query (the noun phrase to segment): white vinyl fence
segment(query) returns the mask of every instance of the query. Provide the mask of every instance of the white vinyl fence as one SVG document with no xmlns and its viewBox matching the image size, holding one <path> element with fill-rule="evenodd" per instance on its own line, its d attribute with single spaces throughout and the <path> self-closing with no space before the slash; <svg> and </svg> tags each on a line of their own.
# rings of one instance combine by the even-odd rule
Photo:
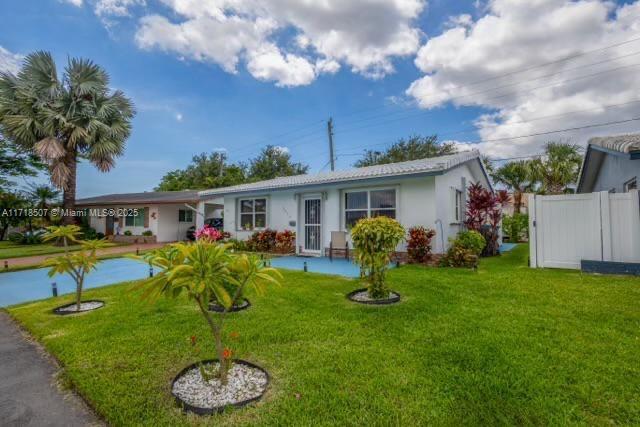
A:
<svg viewBox="0 0 640 427">
<path fill-rule="evenodd" d="M 529 196 L 530 267 L 564 268 L 579 269 L 582 260 L 628 262 L 640 262 L 640 203 L 637 189 L 627 193 L 618 194 L 605 192 L 546 196 Z"/>
</svg>

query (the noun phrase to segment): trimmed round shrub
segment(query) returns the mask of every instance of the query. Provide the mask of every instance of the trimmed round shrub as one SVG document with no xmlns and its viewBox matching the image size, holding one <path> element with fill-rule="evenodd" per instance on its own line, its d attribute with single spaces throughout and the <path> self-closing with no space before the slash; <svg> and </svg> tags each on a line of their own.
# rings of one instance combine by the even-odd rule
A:
<svg viewBox="0 0 640 427">
<path fill-rule="evenodd" d="M 479 232 L 471 230 L 458 233 L 457 237 L 452 241 L 449 249 L 441 261 L 441 266 L 454 267 L 473 267 L 477 266 L 480 255 L 485 247 L 486 243 L 485 239 Z"/>
</svg>

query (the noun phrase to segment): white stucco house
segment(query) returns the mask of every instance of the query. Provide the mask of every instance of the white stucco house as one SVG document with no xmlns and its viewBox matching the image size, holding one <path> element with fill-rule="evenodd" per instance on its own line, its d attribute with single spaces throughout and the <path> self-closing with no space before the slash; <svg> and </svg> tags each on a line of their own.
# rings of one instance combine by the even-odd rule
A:
<svg viewBox="0 0 640 427">
<path fill-rule="evenodd" d="M 444 253 L 450 239 L 460 230 L 464 212 L 466 188 L 469 183 L 478 182 L 490 189 L 491 184 L 477 150 L 447 156 L 323 173 L 292 176 L 199 192 L 197 223 L 200 227 L 213 206 L 223 205 L 224 230 L 236 239 L 247 239 L 253 231 L 266 228 L 295 231 L 297 235 L 296 250 L 301 255 L 324 255 L 328 249 L 332 231 L 347 231 L 360 218 L 383 215 L 395 218 L 406 228 L 421 225 L 435 230 L 434 253 Z M 398 252 L 406 247 L 402 244 Z"/>
<path fill-rule="evenodd" d="M 168 192 L 153 192 L 112 194 L 76 200 L 77 209 L 85 209 L 88 214 L 89 225 L 97 231 L 108 236 L 119 234 L 121 239 L 125 239 L 124 235 L 128 230 L 134 237 L 141 236 L 146 231 L 150 231 L 156 242 L 168 242 L 185 240 L 187 230 L 196 224 L 196 210 L 199 200 L 197 191 L 172 191 Z M 202 213 L 210 217 L 221 216 L 222 206 L 212 202 L 207 205 L 207 211 Z"/>
</svg>

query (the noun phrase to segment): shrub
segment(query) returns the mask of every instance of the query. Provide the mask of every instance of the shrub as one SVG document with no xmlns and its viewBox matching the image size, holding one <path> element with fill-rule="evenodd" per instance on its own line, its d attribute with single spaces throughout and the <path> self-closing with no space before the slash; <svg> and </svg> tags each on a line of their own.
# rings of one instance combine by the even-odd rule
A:
<svg viewBox="0 0 640 427">
<path fill-rule="evenodd" d="M 227 243 L 229 243 L 234 251 L 245 251 L 249 250 L 246 241 L 235 239 L 229 239 Z"/>
<path fill-rule="evenodd" d="M 95 240 L 97 237 L 97 233 L 95 229 L 90 227 L 87 227 L 82 230 L 84 240 Z"/>
<path fill-rule="evenodd" d="M 528 225 L 529 219 L 528 214 L 516 213 L 513 215 L 504 215 L 502 221 L 503 229 L 506 235 L 509 236 L 510 241 L 515 243 L 520 241 L 528 236 Z"/>
<path fill-rule="evenodd" d="M 431 240 L 435 235 L 435 231 L 431 229 L 427 229 L 422 226 L 409 228 L 408 234 L 409 236 L 407 240 L 407 250 L 410 261 L 417 263 L 424 263 L 429 259 L 431 252 Z"/>
<path fill-rule="evenodd" d="M 105 234 L 101 232 L 97 232 L 96 235 L 96 239 L 99 240 L 103 239 L 105 238 Z"/>
<path fill-rule="evenodd" d="M 369 297 L 377 299 L 388 298 L 389 290 L 385 282 L 386 271 L 396 247 L 404 237 L 405 231 L 398 221 L 384 216 L 378 217 L 361 219 L 351 230 L 351 235 L 356 252 L 356 260 L 360 264 L 361 272 L 367 277 Z"/>
<path fill-rule="evenodd" d="M 295 251 L 295 245 L 296 233 L 292 231 L 288 230 L 284 230 L 284 231 L 276 233 L 275 240 L 275 248 L 276 252 L 281 253 L 291 253 Z"/>
<path fill-rule="evenodd" d="M 123 234 L 126 236 L 132 236 L 132 232 L 129 230 L 125 230 Z"/>
<path fill-rule="evenodd" d="M 208 240 L 212 242 L 215 242 L 223 238 L 223 234 L 215 228 L 209 226 L 205 226 L 195 232 L 195 238 L 198 240 Z"/>
<path fill-rule="evenodd" d="M 264 252 L 268 252 L 272 251 L 275 247 L 276 243 L 276 237 L 277 231 L 270 229 L 264 229 L 266 230 L 258 231 L 254 232 L 247 242 L 248 249 L 254 251 Z"/>
<path fill-rule="evenodd" d="M 452 267 L 476 267 L 479 257 L 487 243 L 484 238 L 479 232 L 471 230 L 458 233 L 457 237 L 451 241 L 451 245 L 446 254 L 441 261 L 441 266 Z"/>
<path fill-rule="evenodd" d="M 485 188 L 480 183 L 473 183 L 468 190 L 468 199 L 466 209 L 466 217 L 465 224 L 469 230 L 473 230 L 481 233 L 487 242 L 482 254 L 486 256 L 498 255 L 498 235 L 500 222 L 502 218 L 502 208 L 509 202 L 509 197 L 506 191 L 493 192 Z"/>
<path fill-rule="evenodd" d="M 142 232 L 142 236 L 147 236 L 145 237 L 153 236 L 153 234 L 151 230 L 146 230 Z"/>
<path fill-rule="evenodd" d="M 35 230 L 33 231 L 27 231 L 23 233 L 19 232 L 15 232 L 8 235 L 8 238 L 11 242 L 19 244 L 28 245 L 39 244 L 43 242 L 43 236 L 45 232 L 41 230 Z"/>
</svg>

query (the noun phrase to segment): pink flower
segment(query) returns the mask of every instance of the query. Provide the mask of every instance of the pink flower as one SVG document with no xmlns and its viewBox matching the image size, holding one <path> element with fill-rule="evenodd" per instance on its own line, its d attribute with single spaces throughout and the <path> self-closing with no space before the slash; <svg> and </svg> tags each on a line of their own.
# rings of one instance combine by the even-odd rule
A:
<svg viewBox="0 0 640 427">
<path fill-rule="evenodd" d="M 219 240 L 223 238 L 223 234 L 215 228 L 207 226 L 203 227 L 195 232 L 195 236 L 197 240 L 208 240 L 214 242 Z"/>
</svg>

